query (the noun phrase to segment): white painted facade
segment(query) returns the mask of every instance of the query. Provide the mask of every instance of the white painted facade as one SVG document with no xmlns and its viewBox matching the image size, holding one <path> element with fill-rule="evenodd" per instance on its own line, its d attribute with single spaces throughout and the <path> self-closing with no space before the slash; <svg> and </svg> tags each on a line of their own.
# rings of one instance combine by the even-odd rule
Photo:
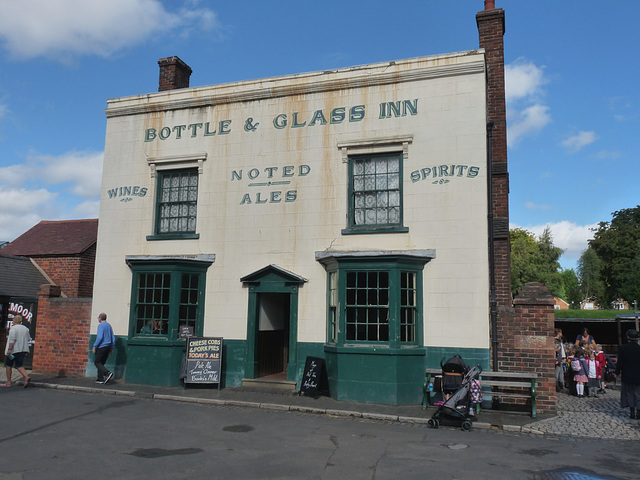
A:
<svg viewBox="0 0 640 480">
<path fill-rule="evenodd" d="M 92 334 L 96 333 L 98 312 L 106 311 L 117 336 L 128 336 L 132 276 L 126 257 L 200 255 L 216 257 L 207 272 L 204 335 L 242 340 L 247 336 L 247 291 L 240 278 L 274 264 L 308 280 L 299 289 L 297 342 L 325 343 L 327 339 L 327 271 L 316 259 L 317 252 L 392 252 L 429 251 L 435 257 L 423 267 L 424 346 L 489 349 L 489 284 L 487 188 L 486 91 L 484 51 L 476 50 L 336 70 L 161 92 L 109 100 L 97 249 Z M 341 232 L 348 226 L 348 155 L 403 150 L 403 223 L 408 232 L 347 235 Z M 197 239 L 148 240 L 155 227 L 156 181 L 154 169 L 194 166 L 200 167 L 197 207 Z M 381 118 L 381 105 L 399 101 L 400 115 Z M 344 106 L 344 120 L 331 123 L 331 111 Z M 288 125 L 278 129 L 273 121 L 282 122 L 284 113 Z M 402 109 L 407 100 L 418 112 Z M 356 118 L 349 120 L 350 110 L 356 107 Z M 251 186 L 260 182 L 272 185 Z"/>
</svg>

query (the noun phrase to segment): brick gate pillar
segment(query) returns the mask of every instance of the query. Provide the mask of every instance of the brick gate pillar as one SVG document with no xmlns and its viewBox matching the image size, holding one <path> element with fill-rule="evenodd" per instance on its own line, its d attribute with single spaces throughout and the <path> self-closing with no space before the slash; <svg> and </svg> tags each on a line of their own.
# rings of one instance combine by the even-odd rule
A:
<svg viewBox="0 0 640 480">
<path fill-rule="evenodd" d="M 85 376 L 89 346 L 90 321 L 92 298 L 61 298 L 60 287 L 56 285 L 42 285 L 38 293 L 38 311 L 36 341 L 33 356 L 33 370 L 37 372 L 59 376 Z"/>
<path fill-rule="evenodd" d="M 538 372 L 537 407 L 539 412 L 552 413 L 556 410 L 555 374 L 554 355 L 554 299 L 547 289 L 542 283 L 526 283 L 514 300 L 514 315 L 503 317 L 501 325 L 501 341 L 499 355 L 499 371 Z"/>
</svg>

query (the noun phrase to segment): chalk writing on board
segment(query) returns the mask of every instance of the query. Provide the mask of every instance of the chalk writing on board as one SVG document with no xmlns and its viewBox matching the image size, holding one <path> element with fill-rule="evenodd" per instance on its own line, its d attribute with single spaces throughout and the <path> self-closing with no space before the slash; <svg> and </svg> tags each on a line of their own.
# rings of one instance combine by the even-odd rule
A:
<svg viewBox="0 0 640 480">
<path fill-rule="evenodd" d="M 305 366 L 303 372 L 299 394 L 302 394 L 314 397 L 322 394 L 325 395 L 329 395 L 329 390 L 325 360 L 320 357 L 309 357 L 306 358 Z"/>
<path fill-rule="evenodd" d="M 217 383 L 219 378 L 219 371 L 217 365 L 213 366 L 212 362 L 204 361 L 196 361 L 194 368 L 191 369 L 189 373 L 192 381 L 197 382 L 199 381 L 204 382 L 212 382 Z"/>
<path fill-rule="evenodd" d="M 185 383 L 217 383 L 220 389 L 221 378 L 223 342 L 223 338 L 207 338 L 191 337 L 187 339 L 185 360 L 186 362 L 186 370 Z"/>
<path fill-rule="evenodd" d="M 318 365 L 315 360 L 310 360 L 309 370 L 305 373 L 303 386 L 307 389 L 309 388 L 314 389 L 318 389 L 317 372 L 316 370 Z"/>
</svg>

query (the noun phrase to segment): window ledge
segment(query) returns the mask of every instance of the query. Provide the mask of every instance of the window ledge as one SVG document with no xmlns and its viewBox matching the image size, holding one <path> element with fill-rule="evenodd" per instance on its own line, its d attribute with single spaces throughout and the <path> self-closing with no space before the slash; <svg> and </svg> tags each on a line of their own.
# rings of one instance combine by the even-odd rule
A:
<svg viewBox="0 0 640 480">
<path fill-rule="evenodd" d="M 156 338 L 152 338 L 149 336 L 134 336 L 128 340 L 127 345 L 134 346 L 143 346 L 166 347 L 170 347 L 182 345 L 185 345 L 185 339 L 174 339 L 170 340 L 166 335 L 161 335 Z"/>
<path fill-rule="evenodd" d="M 174 234 L 150 235 L 146 236 L 146 240 L 150 241 L 163 240 L 180 240 L 195 239 L 199 239 L 199 234 L 195 233 L 191 234 L 182 234 L 176 233 Z"/>
<path fill-rule="evenodd" d="M 341 234 L 345 235 L 368 234 L 400 233 L 405 233 L 409 232 L 409 227 L 395 226 L 391 227 L 381 226 L 369 226 L 367 227 L 356 227 L 346 228 L 341 230 Z"/>
<path fill-rule="evenodd" d="M 324 349 L 325 352 L 340 354 L 378 355 L 407 356 L 426 356 L 426 348 L 416 345 L 409 345 L 398 347 L 391 347 L 387 345 L 375 345 L 371 344 L 365 345 L 353 345 L 355 344 L 340 346 L 329 344 L 325 344 Z"/>
</svg>

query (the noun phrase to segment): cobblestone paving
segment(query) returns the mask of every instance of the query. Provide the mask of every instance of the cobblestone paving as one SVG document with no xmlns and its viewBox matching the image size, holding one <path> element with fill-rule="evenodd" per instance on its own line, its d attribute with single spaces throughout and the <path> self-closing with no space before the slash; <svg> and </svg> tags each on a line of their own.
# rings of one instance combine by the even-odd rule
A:
<svg viewBox="0 0 640 480">
<path fill-rule="evenodd" d="M 523 427 L 523 431 L 529 429 L 534 432 L 564 436 L 628 440 L 640 440 L 640 420 L 633 420 L 629 418 L 629 409 L 620 407 L 620 390 L 608 389 L 606 394 L 601 394 L 596 398 L 579 398 L 563 392 L 558 393 L 557 400 L 557 416 L 552 418 L 528 424 Z"/>
</svg>

